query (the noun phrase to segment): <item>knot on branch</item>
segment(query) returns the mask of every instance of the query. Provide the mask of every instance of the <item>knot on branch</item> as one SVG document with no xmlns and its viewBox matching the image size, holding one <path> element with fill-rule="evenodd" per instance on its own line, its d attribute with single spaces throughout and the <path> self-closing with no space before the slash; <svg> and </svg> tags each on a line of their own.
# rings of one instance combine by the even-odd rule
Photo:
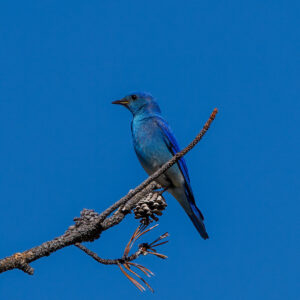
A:
<svg viewBox="0 0 300 300">
<path fill-rule="evenodd" d="M 167 207 L 167 204 L 164 198 L 161 193 L 162 192 L 152 192 L 147 195 L 139 201 L 134 209 L 135 219 L 140 219 L 141 224 L 145 225 L 149 225 L 153 220 L 158 222 L 158 217 L 156 216 L 160 216 L 162 215 L 162 211 Z"/>
<path fill-rule="evenodd" d="M 27 263 L 27 259 L 31 254 L 30 252 L 26 252 L 24 253 L 17 253 L 13 255 L 13 257 L 15 260 L 15 261 L 17 268 L 30 275 L 33 275 L 34 273 L 34 269 Z"/>
<path fill-rule="evenodd" d="M 75 233 L 79 233 L 81 234 L 81 238 L 80 242 L 85 241 L 89 241 L 91 242 L 99 238 L 101 233 L 102 229 L 101 225 L 96 225 L 98 224 L 99 214 L 95 211 L 91 209 L 83 209 L 80 214 L 80 217 L 76 217 L 74 218 L 75 224 L 70 226 L 67 230 L 65 234 L 67 236 Z M 93 230 L 91 230 L 91 225 L 95 225 Z"/>
<path fill-rule="evenodd" d="M 91 209 L 83 209 L 80 213 L 80 217 L 76 217 L 74 218 L 75 224 L 75 226 L 79 227 L 80 226 L 91 224 L 92 222 L 96 222 L 99 216 L 99 215 L 95 210 Z"/>
<path fill-rule="evenodd" d="M 30 275 L 34 275 L 34 269 L 27 263 L 29 262 L 32 255 L 32 251 L 26 251 L 22 253 L 16 253 L 9 257 L 3 258 L 5 259 L 0 260 L 0 271 L 5 271 L 17 268 L 18 269 Z"/>
</svg>

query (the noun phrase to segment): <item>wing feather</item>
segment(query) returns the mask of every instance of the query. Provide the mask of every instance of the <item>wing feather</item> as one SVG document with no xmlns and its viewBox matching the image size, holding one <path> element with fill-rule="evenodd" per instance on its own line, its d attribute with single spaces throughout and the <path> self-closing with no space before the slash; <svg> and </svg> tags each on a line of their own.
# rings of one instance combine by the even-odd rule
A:
<svg viewBox="0 0 300 300">
<path fill-rule="evenodd" d="M 157 124 L 160 128 L 164 136 L 164 140 L 169 150 L 173 156 L 177 153 L 181 151 L 177 141 L 171 130 L 169 126 L 164 119 L 160 117 L 156 117 L 156 122 Z M 195 201 L 190 182 L 190 179 L 186 163 L 183 157 L 179 159 L 177 164 L 185 180 L 185 191 L 188 198 L 191 203 L 196 206 L 196 205 Z M 202 220 L 204 220 L 203 214 L 202 214 L 200 210 L 198 210 L 200 214 Z"/>
</svg>

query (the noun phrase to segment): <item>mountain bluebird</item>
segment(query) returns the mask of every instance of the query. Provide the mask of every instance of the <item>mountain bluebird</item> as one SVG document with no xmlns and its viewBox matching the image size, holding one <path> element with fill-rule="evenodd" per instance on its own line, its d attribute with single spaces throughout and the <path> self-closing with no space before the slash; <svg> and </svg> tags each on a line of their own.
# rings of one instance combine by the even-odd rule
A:
<svg viewBox="0 0 300 300">
<path fill-rule="evenodd" d="M 113 104 L 119 104 L 125 106 L 133 115 L 131 126 L 132 135 L 134 148 L 138 158 L 145 171 L 150 175 L 160 168 L 160 167 L 174 156 L 180 149 L 176 140 L 169 126 L 162 116 L 160 109 L 156 101 L 150 94 L 142 92 L 138 92 L 129 95 L 120 100 L 114 101 Z M 178 162 L 157 179 L 157 182 L 167 189 L 177 200 L 183 208 L 204 240 L 209 238 L 205 228 L 203 215 L 196 205 L 193 193 L 191 187 L 190 180 L 186 164 L 183 157 Z"/>
</svg>

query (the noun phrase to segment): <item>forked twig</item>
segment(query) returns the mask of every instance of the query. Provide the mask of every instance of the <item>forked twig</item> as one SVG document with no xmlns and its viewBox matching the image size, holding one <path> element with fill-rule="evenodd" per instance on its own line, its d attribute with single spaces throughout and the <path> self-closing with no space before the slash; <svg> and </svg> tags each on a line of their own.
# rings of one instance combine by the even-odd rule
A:
<svg viewBox="0 0 300 300">
<path fill-rule="evenodd" d="M 157 253 L 155 248 L 168 242 L 166 241 L 156 244 L 157 242 L 162 240 L 169 236 L 167 232 L 151 243 L 143 243 L 138 246 L 138 250 L 136 252 L 129 256 L 130 249 L 131 249 L 136 241 L 142 236 L 158 226 L 158 224 L 150 228 L 146 229 L 147 226 L 141 225 L 135 230 L 125 248 L 122 258 L 114 259 L 104 259 L 99 257 L 98 255 L 81 244 L 76 244 L 76 246 L 90 256 L 95 260 L 100 263 L 108 265 L 117 265 L 125 276 L 141 291 L 145 291 L 145 287 L 137 281 L 140 280 L 150 290 L 153 292 L 152 288 L 144 278 L 131 269 L 134 267 L 143 273 L 149 278 L 155 274 L 145 267 L 141 265 L 136 263 L 131 262 L 136 259 L 141 255 L 146 255 L 148 254 L 156 256 L 162 259 L 166 259 L 168 257 L 163 254 Z"/>
</svg>

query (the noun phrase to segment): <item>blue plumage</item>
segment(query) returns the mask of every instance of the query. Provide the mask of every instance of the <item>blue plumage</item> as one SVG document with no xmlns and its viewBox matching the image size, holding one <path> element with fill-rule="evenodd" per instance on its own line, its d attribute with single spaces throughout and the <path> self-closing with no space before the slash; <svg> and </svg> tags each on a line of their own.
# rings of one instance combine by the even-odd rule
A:
<svg viewBox="0 0 300 300">
<path fill-rule="evenodd" d="M 150 175 L 158 169 L 175 154 L 181 150 L 168 124 L 163 118 L 159 107 L 157 103 L 154 99 L 151 94 L 145 93 L 133 93 L 120 100 L 112 102 L 115 104 L 120 104 L 126 107 L 132 112 L 133 116 L 131 127 L 134 148 L 138 158 L 145 171 Z M 190 182 L 188 171 L 184 158 L 181 158 L 178 162 L 156 180 L 163 186 L 168 186 L 168 190 L 178 201 L 184 209 L 192 221 L 197 230 L 204 239 L 209 238 L 205 228 L 203 215 L 196 205 Z"/>
</svg>

